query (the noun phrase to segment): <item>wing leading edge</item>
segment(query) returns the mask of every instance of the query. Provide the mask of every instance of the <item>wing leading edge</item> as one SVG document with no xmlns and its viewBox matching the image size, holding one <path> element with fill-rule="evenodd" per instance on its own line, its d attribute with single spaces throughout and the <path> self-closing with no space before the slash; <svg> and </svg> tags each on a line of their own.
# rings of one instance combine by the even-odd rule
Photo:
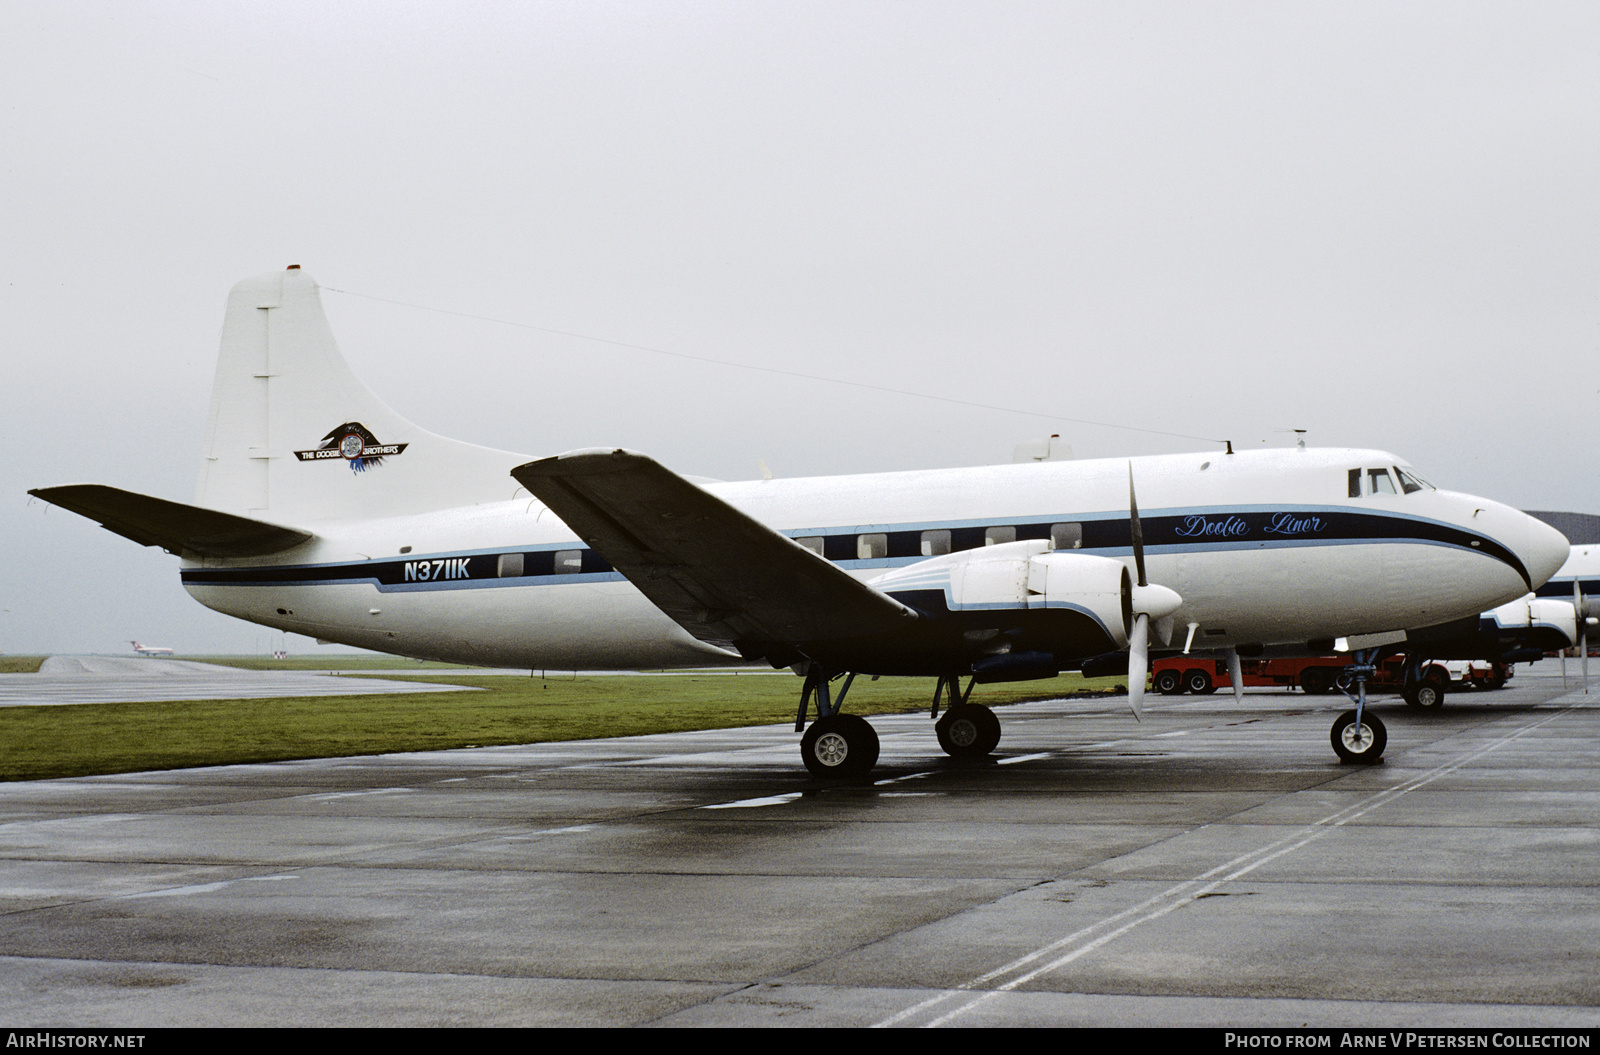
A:
<svg viewBox="0 0 1600 1055">
<path fill-rule="evenodd" d="M 858 641 L 903 630 L 919 617 L 914 610 L 856 579 L 821 557 L 644 455 L 620 449 L 582 450 L 529 462 L 512 470 L 512 475 L 669 616 L 699 640 L 735 648 L 748 658 L 764 656 L 776 664 L 793 662 L 830 642 Z"/>
</svg>

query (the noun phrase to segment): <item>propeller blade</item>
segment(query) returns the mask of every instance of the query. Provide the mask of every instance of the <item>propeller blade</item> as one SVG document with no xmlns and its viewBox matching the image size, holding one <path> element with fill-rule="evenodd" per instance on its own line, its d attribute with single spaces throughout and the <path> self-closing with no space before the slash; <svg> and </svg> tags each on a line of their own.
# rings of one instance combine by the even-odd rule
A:
<svg viewBox="0 0 1600 1055">
<path fill-rule="evenodd" d="M 1146 574 L 1142 531 L 1137 506 L 1131 462 L 1128 469 L 1129 485 L 1130 532 L 1131 543 L 1137 572 L 1136 586 L 1143 587 L 1149 585 Z"/>
<path fill-rule="evenodd" d="M 1142 722 L 1142 703 L 1149 671 L 1148 641 L 1150 617 L 1147 613 L 1139 613 L 1136 617 L 1129 640 L 1129 659 L 1128 692 L 1129 702 L 1136 720 Z"/>
<path fill-rule="evenodd" d="M 1236 701 L 1242 705 L 1242 665 L 1236 649 L 1230 647 L 1227 651 L 1228 668 Z"/>
<path fill-rule="evenodd" d="M 1585 695 L 1588 690 L 1588 652 L 1586 636 L 1587 620 L 1584 600 L 1579 580 L 1574 576 L 1574 613 L 1577 620 L 1578 638 L 1578 645 L 1581 657 L 1581 672 Z"/>
</svg>

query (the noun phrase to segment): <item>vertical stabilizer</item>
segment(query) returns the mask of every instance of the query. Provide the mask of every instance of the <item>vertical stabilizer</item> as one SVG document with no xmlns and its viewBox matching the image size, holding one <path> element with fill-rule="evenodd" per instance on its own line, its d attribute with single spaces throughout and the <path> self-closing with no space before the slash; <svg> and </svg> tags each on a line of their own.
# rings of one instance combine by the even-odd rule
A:
<svg viewBox="0 0 1600 1055">
<path fill-rule="evenodd" d="M 292 269 L 240 281 L 229 294 L 195 504 L 240 515 L 298 524 L 323 519 L 395 516 L 511 498 L 517 486 L 508 471 L 528 458 L 444 438 L 418 428 L 386 406 L 354 375 L 335 344 L 314 281 L 303 270 Z"/>
</svg>

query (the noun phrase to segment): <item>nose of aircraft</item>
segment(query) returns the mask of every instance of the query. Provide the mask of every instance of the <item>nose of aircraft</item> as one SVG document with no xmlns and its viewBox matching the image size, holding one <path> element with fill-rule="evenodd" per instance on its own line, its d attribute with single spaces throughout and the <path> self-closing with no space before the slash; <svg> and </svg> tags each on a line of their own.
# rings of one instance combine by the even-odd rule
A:
<svg viewBox="0 0 1600 1055">
<path fill-rule="evenodd" d="M 1569 540 L 1553 527 L 1533 517 L 1523 514 L 1526 521 L 1526 542 L 1516 549 L 1527 569 L 1534 588 L 1543 585 L 1569 558 L 1571 551 Z"/>
<path fill-rule="evenodd" d="M 1471 495 L 1457 493 L 1452 496 L 1464 518 L 1463 525 L 1502 545 L 1523 566 L 1518 570 L 1526 573 L 1525 589 L 1533 590 L 1544 584 L 1570 557 L 1570 546 L 1566 537 L 1546 523 L 1521 511 L 1494 501 Z"/>
</svg>

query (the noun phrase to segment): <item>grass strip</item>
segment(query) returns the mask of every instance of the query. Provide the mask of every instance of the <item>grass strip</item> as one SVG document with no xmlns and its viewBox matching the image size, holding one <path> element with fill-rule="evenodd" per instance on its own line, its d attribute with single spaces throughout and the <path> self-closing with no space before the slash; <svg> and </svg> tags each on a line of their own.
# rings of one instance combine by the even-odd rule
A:
<svg viewBox="0 0 1600 1055">
<path fill-rule="evenodd" d="M 457 675 L 405 679 L 483 688 L 484 692 L 0 707 L 0 781 L 29 780 L 191 767 L 559 741 L 793 722 L 801 683 L 797 677 L 698 675 L 671 677 L 533 677 Z M 864 715 L 926 710 L 932 693 L 931 679 L 885 678 L 875 683 L 863 678 L 851 690 L 847 710 Z M 1055 698 L 1079 691 L 1122 692 L 1120 679 L 1085 680 L 1076 675 L 1064 675 L 1045 684 L 982 687 L 972 699 L 991 705 Z"/>
</svg>

